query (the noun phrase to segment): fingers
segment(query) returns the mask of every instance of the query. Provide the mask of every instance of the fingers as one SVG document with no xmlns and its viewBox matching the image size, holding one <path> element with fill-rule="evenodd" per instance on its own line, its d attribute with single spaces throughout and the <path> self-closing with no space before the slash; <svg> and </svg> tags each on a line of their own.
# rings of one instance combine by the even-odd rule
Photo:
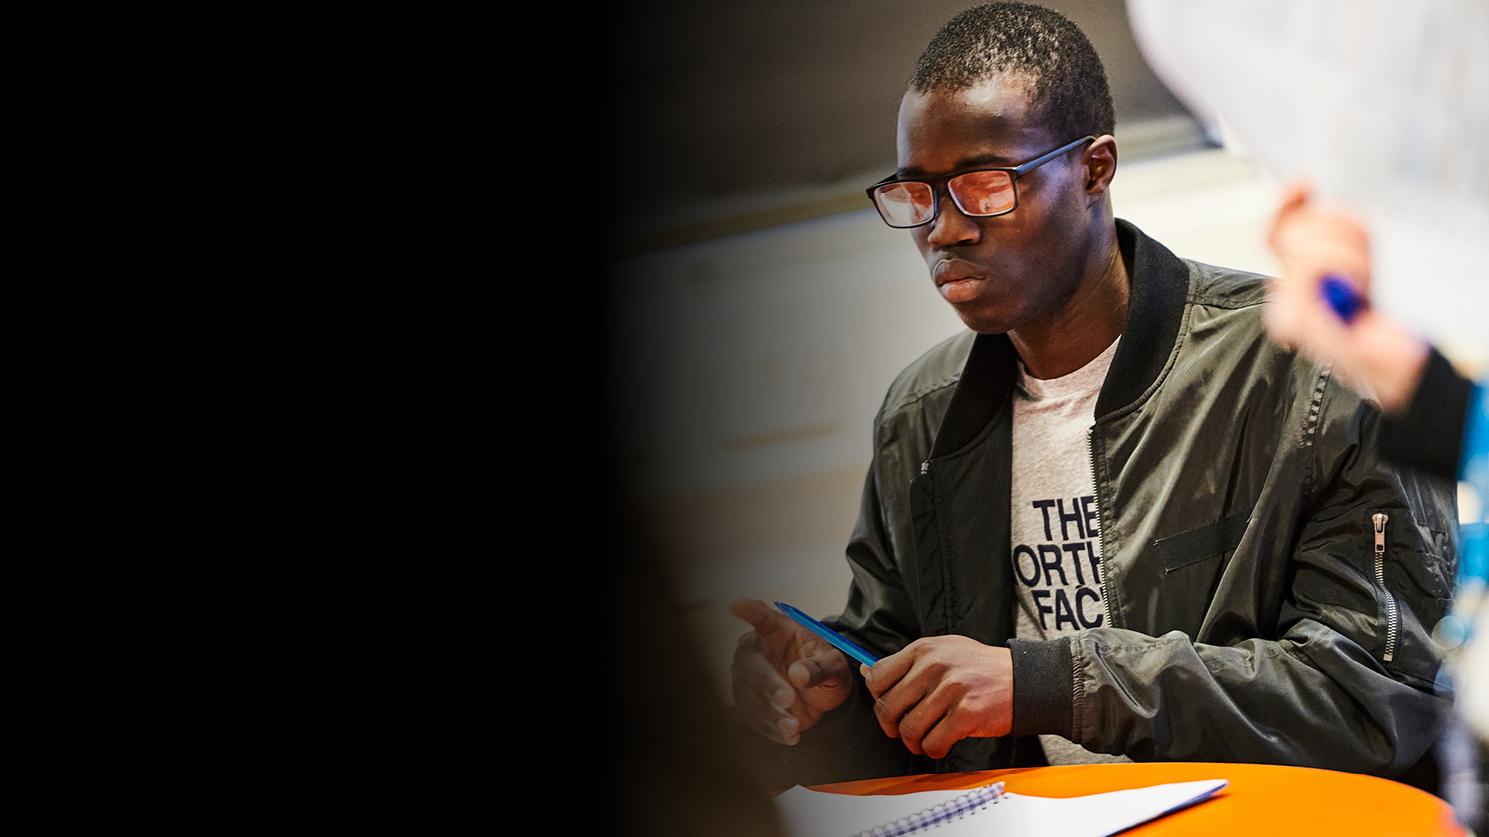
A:
<svg viewBox="0 0 1489 837">
<path fill-rule="evenodd" d="M 1267 239 L 1280 268 L 1278 279 L 1268 282 L 1267 303 L 1263 310 L 1263 322 L 1270 336 L 1283 346 L 1319 362 L 1348 366 L 1355 351 L 1351 329 L 1328 303 L 1322 282 L 1329 274 L 1342 278 L 1362 297 L 1368 300 L 1371 268 L 1368 233 L 1363 222 L 1344 205 L 1319 203 L 1304 183 L 1293 183 L 1288 186 L 1269 227 Z"/>
<path fill-rule="evenodd" d="M 944 757 L 955 743 L 968 735 L 967 719 L 958 710 L 963 691 L 947 681 L 935 686 L 935 680 L 919 669 L 904 678 L 886 694 L 875 701 L 875 714 L 881 728 L 889 738 L 899 738 L 910 752 L 939 759 Z"/>
<path fill-rule="evenodd" d="M 796 691 L 769 658 L 760 651 L 758 633 L 750 632 L 741 636 L 736 648 L 732 671 L 736 678 L 748 683 L 770 702 L 782 707 L 789 707 L 795 698 Z"/>
<path fill-rule="evenodd" d="M 937 759 L 945 758 L 949 751 L 956 742 L 967 736 L 955 711 L 948 711 L 936 722 L 930 732 L 920 739 L 918 743 L 924 755 Z"/>
<path fill-rule="evenodd" d="M 923 738 L 940 719 L 940 713 L 933 715 L 931 705 L 936 694 L 922 695 L 920 700 L 908 708 L 895 722 L 898 736 L 907 749 L 916 754 L 925 755 L 920 745 Z"/>
<path fill-rule="evenodd" d="M 864 674 L 866 684 L 876 698 L 895 686 L 910 670 L 914 663 L 921 641 L 917 639 L 898 652 L 881 658 L 871 667 L 861 667 L 860 672 Z"/>
<path fill-rule="evenodd" d="M 796 692 L 775 667 L 758 649 L 758 638 L 753 631 L 741 637 L 731 670 L 733 691 L 736 707 L 747 724 L 761 734 L 776 742 L 791 745 L 797 744 L 804 720 L 790 708 L 799 705 Z"/>
<path fill-rule="evenodd" d="M 1298 210 L 1304 207 L 1310 198 L 1311 188 L 1305 181 L 1295 180 L 1287 185 L 1282 198 L 1273 214 L 1268 230 L 1268 241 L 1274 250 L 1277 249 L 1278 234 L 1282 224 Z"/>
<path fill-rule="evenodd" d="M 1301 205 L 1307 202 L 1311 197 L 1313 186 L 1310 180 L 1304 176 L 1293 180 L 1288 185 L 1284 194 L 1284 204 L 1294 201 Z"/>
<path fill-rule="evenodd" d="M 737 705 L 749 711 L 748 720 L 768 738 L 790 744 L 797 743 L 800 734 L 815 724 L 821 715 L 842 705 L 853 694 L 852 672 L 846 655 L 784 615 L 757 600 L 741 599 L 731 603 L 731 612 L 756 626 L 756 630 L 741 636 L 736 652 L 733 670 Z"/>
<path fill-rule="evenodd" d="M 884 734 L 891 738 L 902 738 L 906 732 L 902 721 L 925 699 L 928 680 L 921 671 L 913 671 L 898 680 L 892 688 L 875 697 L 875 716 Z M 913 727 L 908 732 L 918 740 L 929 728 Z M 870 669 L 871 676 L 877 665 Z"/>
<path fill-rule="evenodd" d="M 802 633 L 811 634 L 800 628 L 791 619 L 760 600 L 752 599 L 738 599 L 731 603 L 730 610 L 737 617 L 749 622 L 754 628 L 754 633 L 759 639 L 759 651 L 765 655 L 784 673 L 785 669 L 796 657 L 794 649 Z"/>
<path fill-rule="evenodd" d="M 736 711 L 748 726 L 767 739 L 786 745 L 796 745 L 800 739 L 800 721 L 790 714 L 769 702 L 757 691 L 752 689 L 736 690 Z"/>
<path fill-rule="evenodd" d="M 1325 272 L 1346 276 L 1362 292 L 1368 290 L 1370 261 L 1369 236 L 1364 222 L 1343 206 L 1300 205 L 1285 200 L 1275 216 L 1268 232 L 1268 244 L 1291 280 L 1314 281 Z"/>
<path fill-rule="evenodd" d="M 856 687 L 848 658 L 841 651 L 818 639 L 803 642 L 787 670 L 788 678 L 797 689 L 798 703 L 791 705 L 791 711 L 803 720 L 802 729 L 808 728 L 824 713 L 837 709 L 852 697 Z"/>
<path fill-rule="evenodd" d="M 831 645 L 820 640 L 813 643 L 805 643 L 802 649 L 812 655 L 792 663 L 787 672 L 789 681 L 798 689 L 804 690 L 820 686 L 837 687 L 848 685 L 851 674 L 847 656 Z"/>
<path fill-rule="evenodd" d="M 731 603 L 730 610 L 733 615 L 750 623 L 761 637 L 768 637 L 780 629 L 783 620 L 790 622 L 788 618 L 762 601 L 755 599 L 737 599 Z"/>
<path fill-rule="evenodd" d="M 860 666 L 860 673 L 864 675 L 866 685 L 875 699 L 875 714 L 882 730 L 890 738 L 900 738 L 899 723 L 904 714 L 918 702 L 920 695 L 911 690 L 911 678 L 907 677 L 914 665 L 920 642 L 916 640 L 898 652 L 881 658 L 872 666 Z"/>
<path fill-rule="evenodd" d="M 919 697 L 899 719 L 897 725 L 899 737 L 911 752 L 922 755 L 933 755 L 925 746 L 924 739 L 945 720 L 951 709 L 955 698 L 955 690 L 942 686 L 926 694 L 917 689 L 909 694 Z M 942 731 L 943 740 L 950 731 L 950 721 L 946 721 L 947 729 Z M 892 702 L 885 705 L 891 706 L 898 702 L 892 690 L 890 697 Z M 950 741 L 945 746 L 949 749 Z"/>
</svg>

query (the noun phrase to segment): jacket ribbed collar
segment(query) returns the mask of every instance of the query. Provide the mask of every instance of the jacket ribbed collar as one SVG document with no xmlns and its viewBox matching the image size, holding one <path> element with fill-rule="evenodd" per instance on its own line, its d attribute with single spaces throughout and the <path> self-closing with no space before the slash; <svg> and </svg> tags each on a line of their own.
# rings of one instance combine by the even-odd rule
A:
<svg viewBox="0 0 1489 837">
<path fill-rule="evenodd" d="M 1115 219 L 1119 249 L 1128 271 L 1130 283 L 1128 314 L 1117 351 L 1098 398 L 1095 413 L 1097 420 L 1136 401 L 1158 378 L 1171 354 L 1180 329 L 1189 286 L 1189 267 L 1169 250 L 1124 219 Z M 953 452 L 969 444 L 1008 401 L 1016 375 L 1017 353 L 1006 333 L 977 335 L 936 437 L 931 459 Z"/>
</svg>

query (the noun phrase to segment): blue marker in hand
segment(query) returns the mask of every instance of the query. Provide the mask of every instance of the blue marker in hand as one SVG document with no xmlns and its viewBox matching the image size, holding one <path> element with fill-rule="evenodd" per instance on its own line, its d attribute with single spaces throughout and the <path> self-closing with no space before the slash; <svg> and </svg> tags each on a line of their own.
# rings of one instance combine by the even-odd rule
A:
<svg viewBox="0 0 1489 837">
<path fill-rule="evenodd" d="M 877 657 L 860 646 L 803 612 L 787 604 L 778 601 L 774 604 L 788 616 L 840 650 L 862 663 L 872 667 L 877 661 Z"/>
<path fill-rule="evenodd" d="M 1342 277 L 1334 274 L 1326 274 L 1322 279 L 1320 285 L 1320 293 L 1328 305 L 1345 324 L 1351 324 L 1360 311 L 1366 307 L 1366 301 L 1358 293 L 1350 282 Z"/>
</svg>

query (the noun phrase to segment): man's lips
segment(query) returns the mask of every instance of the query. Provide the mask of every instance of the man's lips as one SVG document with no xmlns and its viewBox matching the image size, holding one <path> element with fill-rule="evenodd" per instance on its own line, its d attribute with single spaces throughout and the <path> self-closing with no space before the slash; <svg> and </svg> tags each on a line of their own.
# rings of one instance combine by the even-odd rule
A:
<svg viewBox="0 0 1489 837">
<path fill-rule="evenodd" d="M 980 292 L 985 276 L 973 266 L 958 260 L 938 262 L 933 278 L 941 295 L 950 303 L 966 302 L 976 297 Z"/>
<path fill-rule="evenodd" d="M 985 278 L 982 272 L 970 264 L 957 260 L 944 260 L 937 263 L 933 276 L 935 283 L 939 287 L 948 283 L 969 279 L 981 279 Z"/>
</svg>

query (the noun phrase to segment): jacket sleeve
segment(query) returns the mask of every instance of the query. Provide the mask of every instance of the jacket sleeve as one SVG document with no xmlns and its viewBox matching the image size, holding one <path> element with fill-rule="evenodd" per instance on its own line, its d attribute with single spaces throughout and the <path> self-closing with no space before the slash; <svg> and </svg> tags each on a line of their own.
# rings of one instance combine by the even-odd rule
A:
<svg viewBox="0 0 1489 837">
<path fill-rule="evenodd" d="M 874 453 L 864 481 L 857 519 L 845 550 L 852 576 L 845 610 L 840 614 L 820 620 L 880 657 L 900 650 L 918 635 L 912 602 L 905 588 L 888 538 L 879 489 L 881 409 L 874 422 Z M 781 745 L 756 734 L 752 745 L 765 753 L 755 757 L 766 763 L 776 785 L 811 784 L 923 772 L 914 762 L 915 757 L 898 741 L 885 735 L 875 719 L 872 697 L 858 673 L 856 661 L 851 660 L 853 693 L 842 706 L 824 715 L 817 724 L 802 733 L 796 746 Z"/>
<path fill-rule="evenodd" d="M 1223 761 L 1294 764 L 1396 777 L 1416 765 L 1438 736 L 1448 703 L 1432 685 L 1440 660 L 1429 631 L 1446 612 L 1456 557 L 1453 487 L 1448 482 L 1384 466 L 1378 455 L 1379 414 L 1374 407 L 1327 379 L 1321 416 L 1312 435 L 1303 434 L 1299 461 L 1311 463 L 1294 511 L 1277 514 L 1277 525 L 1293 526 L 1291 554 L 1256 559 L 1289 561 L 1280 599 L 1258 608 L 1253 623 L 1233 626 L 1225 644 L 1200 644 L 1178 630 L 1157 637 L 1119 628 L 1098 628 L 1047 643 L 1012 641 L 1015 687 L 1013 734 L 1057 733 L 1095 751 L 1125 754 L 1136 760 Z M 1387 514 L 1386 550 L 1377 569 L 1373 517 Z M 1069 672 L 1067 678 L 1050 678 L 1052 671 Z"/>
<path fill-rule="evenodd" d="M 1408 404 L 1400 414 L 1384 415 L 1382 421 L 1381 448 L 1384 457 L 1395 463 L 1419 469 L 1444 478 L 1457 478 L 1473 389 L 1473 383 L 1457 373 L 1451 363 L 1433 346 L 1421 378 Z"/>
</svg>

